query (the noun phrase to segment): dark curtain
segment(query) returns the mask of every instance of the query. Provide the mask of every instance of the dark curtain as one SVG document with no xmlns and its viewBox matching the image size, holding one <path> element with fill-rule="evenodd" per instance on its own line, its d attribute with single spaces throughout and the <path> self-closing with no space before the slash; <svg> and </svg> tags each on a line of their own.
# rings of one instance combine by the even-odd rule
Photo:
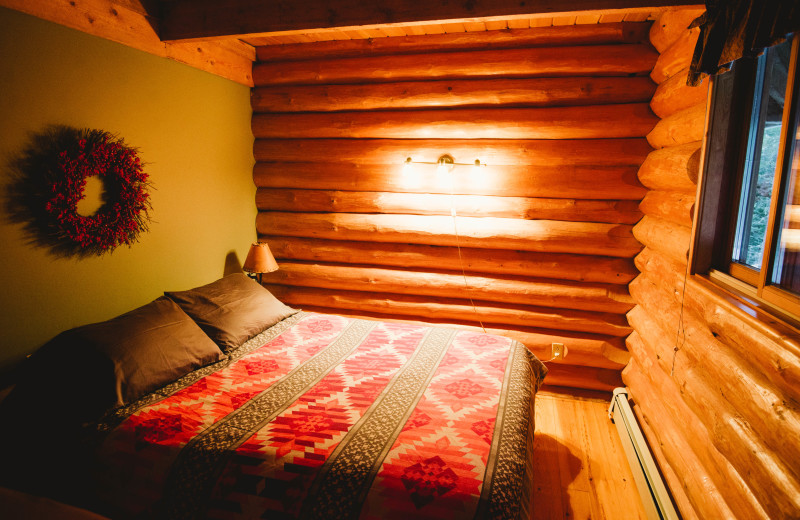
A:
<svg viewBox="0 0 800 520">
<path fill-rule="evenodd" d="M 706 12 L 694 21 L 689 27 L 700 27 L 700 33 L 691 64 L 687 84 L 693 86 L 699 85 L 706 75 L 712 75 L 727 69 L 730 63 L 744 56 L 757 56 L 766 48 L 782 42 L 788 34 L 800 30 L 800 0 L 706 0 Z"/>
</svg>

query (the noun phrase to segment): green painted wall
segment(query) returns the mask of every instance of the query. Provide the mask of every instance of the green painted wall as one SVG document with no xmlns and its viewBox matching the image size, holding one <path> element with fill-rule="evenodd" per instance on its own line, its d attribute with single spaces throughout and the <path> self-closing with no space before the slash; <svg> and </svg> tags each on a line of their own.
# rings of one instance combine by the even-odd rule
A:
<svg viewBox="0 0 800 520">
<path fill-rule="evenodd" d="M 29 134 L 52 124 L 103 129 L 123 137 L 128 144 L 137 148 L 154 185 L 150 229 L 131 249 L 123 246 L 109 255 L 87 259 L 60 258 L 28 242 L 20 224 L 12 224 L 0 209 L 0 373 L 4 372 L 60 331 L 86 323 L 104 320 L 148 302 L 167 290 L 186 289 L 222 277 L 233 252 L 241 264 L 255 235 L 255 213 L 249 88 L 189 67 L 0 7 L 0 195 L 5 196 L 8 158 L 22 148 Z"/>
</svg>

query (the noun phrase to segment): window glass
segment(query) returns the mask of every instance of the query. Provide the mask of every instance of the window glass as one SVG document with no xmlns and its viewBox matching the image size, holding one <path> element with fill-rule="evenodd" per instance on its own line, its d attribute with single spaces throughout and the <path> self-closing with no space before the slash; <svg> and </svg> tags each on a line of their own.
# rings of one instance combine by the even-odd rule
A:
<svg viewBox="0 0 800 520">
<path fill-rule="evenodd" d="M 796 122 L 792 132 L 792 144 L 787 152 L 791 154 L 790 166 L 787 172 L 787 181 L 784 199 L 780 213 L 782 225 L 780 230 L 772 277 L 772 282 L 793 293 L 800 294 L 800 190 L 798 174 L 800 163 L 798 142 L 798 131 Z"/>
<path fill-rule="evenodd" d="M 780 145 L 781 129 L 792 41 L 788 41 L 769 49 L 759 58 L 753 96 L 753 102 L 739 204 L 739 208 L 731 260 L 757 270 L 761 267 L 764 251 L 773 184 Z"/>
<path fill-rule="evenodd" d="M 768 49 L 761 56 L 743 58 L 735 62 L 729 72 L 714 78 L 705 147 L 706 153 L 691 261 L 691 266 L 694 273 L 743 297 L 754 306 L 787 320 L 800 329 L 800 40 L 796 37 Z"/>
</svg>

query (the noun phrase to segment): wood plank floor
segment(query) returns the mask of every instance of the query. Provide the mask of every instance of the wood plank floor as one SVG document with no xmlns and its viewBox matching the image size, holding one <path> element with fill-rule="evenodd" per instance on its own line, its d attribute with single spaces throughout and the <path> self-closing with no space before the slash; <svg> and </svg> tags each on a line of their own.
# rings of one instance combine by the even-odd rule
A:
<svg viewBox="0 0 800 520">
<path fill-rule="evenodd" d="M 541 391 L 536 395 L 535 419 L 533 520 L 593 519 L 598 520 L 606 519 L 621 520 L 646 519 L 632 475 L 615 427 L 606 414 L 611 394 L 580 391 L 565 393 Z"/>
</svg>

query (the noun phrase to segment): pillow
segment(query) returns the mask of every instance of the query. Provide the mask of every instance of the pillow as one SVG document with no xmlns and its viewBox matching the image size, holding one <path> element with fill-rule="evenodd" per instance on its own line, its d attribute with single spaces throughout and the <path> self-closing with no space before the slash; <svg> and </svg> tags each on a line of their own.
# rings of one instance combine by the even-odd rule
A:
<svg viewBox="0 0 800 520">
<path fill-rule="evenodd" d="M 109 408 L 129 403 L 195 369 L 222 359 L 224 355 L 208 336 L 171 300 L 161 297 L 148 304 L 107 321 L 83 326 L 62 332 L 39 349 L 22 365 L 15 388 L 0 405 L 4 413 L 11 411 L 27 423 L 33 420 L 51 421 L 63 430 L 96 419 Z"/>
<path fill-rule="evenodd" d="M 203 331 L 172 301 L 163 296 L 146 305 L 107 321 L 73 329 L 72 333 L 82 342 L 90 345 L 113 364 L 115 404 L 120 405 L 132 402 L 145 394 L 181 377 L 195 369 L 220 360 L 225 356 Z"/>
<path fill-rule="evenodd" d="M 179 305 L 217 344 L 224 352 L 228 353 L 252 337 L 298 311 L 283 304 L 266 289 L 242 273 L 235 273 L 206 285 L 185 291 L 164 293 Z"/>
<path fill-rule="evenodd" d="M 97 419 L 112 406 L 126 404 L 202 366 L 224 358 L 223 354 L 212 340 L 174 302 L 162 296 L 149 304 L 107 321 L 83 326 L 59 334 L 34 353 L 21 367 L 16 386 L 8 397 L 0 403 L 0 423 L 10 426 L 0 429 L 0 457 L 0 483 L 9 478 L 17 482 L 27 479 L 32 486 L 42 489 L 44 476 L 33 461 L 34 455 L 43 460 L 58 460 L 67 465 L 66 455 L 73 454 L 84 434 L 82 425 Z M 19 452 L 20 460 L 12 461 L 15 452 Z M 64 480 L 52 484 L 64 487 Z"/>
</svg>

